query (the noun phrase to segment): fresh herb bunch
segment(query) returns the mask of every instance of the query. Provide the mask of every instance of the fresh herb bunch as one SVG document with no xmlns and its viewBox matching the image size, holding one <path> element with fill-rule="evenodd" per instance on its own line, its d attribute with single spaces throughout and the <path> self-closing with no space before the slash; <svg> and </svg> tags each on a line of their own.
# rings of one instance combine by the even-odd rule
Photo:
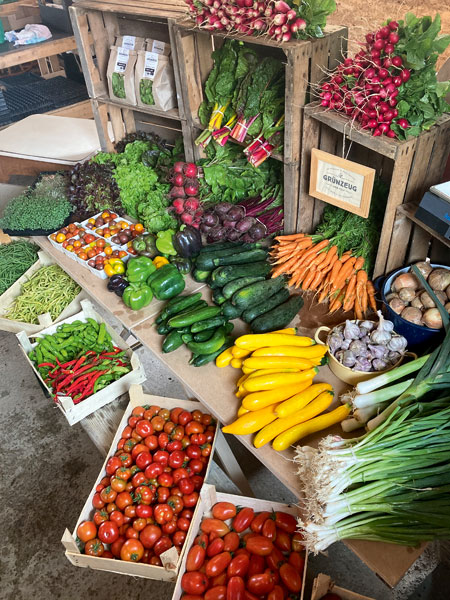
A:
<svg viewBox="0 0 450 600">
<path fill-rule="evenodd" d="M 83 220 L 105 209 L 110 209 L 119 214 L 123 212 L 119 197 L 119 190 L 117 183 L 113 177 L 113 168 L 111 164 L 106 163 L 101 165 L 92 161 L 88 161 L 84 163 L 77 163 L 69 174 L 69 200 L 74 206 L 76 219 Z"/>
<path fill-rule="evenodd" d="M 38 248 L 36 245 L 24 240 L 17 240 L 7 244 L 0 244 L 0 295 L 4 293 L 16 281 L 35 263 L 38 258 Z"/>
<path fill-rule="evenodd" d="M 122 73 L 112 72 L 112 88 L 114 96 L 122 99 L 126 98 L 125 87 L 125 83 L 124 76 Z"/>
<path fill-rule="evenodd" d="M 53 231 L 61 227 L 66 219 L 70 216 L 73 208 L 67 197 L 67 181 L 65 175 L 59 174 L 45 175 L 32 187 L 28 188 L 25 192 L 10 201 L 5 208 L 4 215 L 0 220 L 0 227 L 7 230 L 19 231 L 32 230 L 49 230 Z"/>
</svg>

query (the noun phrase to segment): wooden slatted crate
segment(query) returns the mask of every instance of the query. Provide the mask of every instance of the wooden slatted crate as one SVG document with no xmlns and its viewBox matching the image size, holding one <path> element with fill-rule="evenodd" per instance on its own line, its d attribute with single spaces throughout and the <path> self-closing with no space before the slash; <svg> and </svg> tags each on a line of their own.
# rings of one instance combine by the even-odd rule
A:
<svg viewBox="0 0 450 600">
<path fill-rule="evenodd" d="M 177 18 L 187 13 L 187 4 L 182 0 L 170 0 L 168 3 L 163 0 L 132 0 L 125 2 L 122 0 L 76 0 L 75 5 L 79 7 L 89 8 L 101 11 L 121 13 L 150 17 L 158 17 L 166 19 L 171 18 Z"/>
<path fill-rule="evenodd" d="M 326 69 L 333 69 L 347 52 L 347 27 L 327 26 L 325 38 L 310 40 L 296 40 L 285 43 L 278 43 L 261 36 L 257 37 L 205 32 L 194 27 L 191 20 L 177 20 L 174 33 L 179 64 L 180 81 L 184 96 L 183 101 L 186 121 L 193 136 L 192 141 L 195 158 L 201 158 L 201 151 L 193 144 L 195 139 L 203 128 L 198 117 L 198 109 L 203 100 L 203 86 L 213 66 L 211 55 L 214 48 L 223 43 L 226 37 L 240 40 L 253 46 L 262 55 L 273 55 L 284 62 L 286 71 L 284 153 L 273 158 L 284 162 L 285 222 L 285 232 L 295 232 L 298 198 L 298 193 L 303 117 L 303 108 L 311 96 L 311 84 L 317 84 L 323 79 Z"/>
<path fill-rule="evenodd" d="M 384 137 L 374 137 L 369 133 L 351 125 L 349 119 L 343 115 L 321 108 L 317 102 L 305 108 L 301 162 L 300 191 L 296 224 L 296 231 L 313 232 L 321 218 L 325 203 L 309 195 L 311 151 L 314 147 L 374 168 L 376 172 L 389 186 L 389 193 L 383 222 L 380 226 L 381 234 L 373 276 L 381 275 L 402 264 L 406 255 L 411 228 L 400 226 L 401 218 L 396 218 L 397 210 L 402 203 L 418 202 L 429 187 L 439 181 L 444 171 L 449 149 L 448 142 L 450 135 L 450 114 L 443 115 L 435 126 L 418 137 L 405 141 L 401 141 Z"/>
</svg>

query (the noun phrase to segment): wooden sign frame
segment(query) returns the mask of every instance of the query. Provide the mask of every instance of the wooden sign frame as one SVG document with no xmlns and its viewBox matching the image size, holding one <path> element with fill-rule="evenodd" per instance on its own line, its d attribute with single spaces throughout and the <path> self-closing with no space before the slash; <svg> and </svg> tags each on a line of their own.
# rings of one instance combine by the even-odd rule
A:
<svg viewBox="0 0 450 600">
<path fill-rule="evenodd" d="M 311 152 L 311 165 L 309 194 L 318 199 L 363 217 L 367 218 L 370 208 L 371 198 L 375 175 L 375 169 L 344 159 L 318 149 L 313 148 Z"/>
</svg>

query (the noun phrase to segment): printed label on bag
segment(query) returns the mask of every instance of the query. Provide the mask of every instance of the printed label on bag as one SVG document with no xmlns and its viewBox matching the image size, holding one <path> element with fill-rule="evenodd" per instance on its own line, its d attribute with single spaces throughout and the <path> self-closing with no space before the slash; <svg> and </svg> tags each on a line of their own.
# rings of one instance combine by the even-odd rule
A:
<svg viewBox="0 0 450 600">
<path fill-rule="evenodd" d="M 122 46 L 130 50 L 134 50 L 135 48 L 135 43 L 136 39 L 135 36 L 124 35 L 122 41 Z"/>
<path fill-rule="evenodd" d="M 115 72 L 123 73 L 126 69 L 127 64 L 129 59 L 129 49 L 123 47 L 119 47 L 117 50 L 117 54 L 116 63 L 114 69 Z"/>
<path fill-rule="evenodd" d="M 165 43 L 160 41 L 154 40 L 153 41 L 152 48 L 152 52 L 156 54 L 163 55 L 165 50 Z"/>
<path fill-rule="evenodd" d="M 143 78 L 154 80 L 158 65 L 158 54 L 151 52 L 145 52 L 145 62 L 144 67 Z"/>
</svg>

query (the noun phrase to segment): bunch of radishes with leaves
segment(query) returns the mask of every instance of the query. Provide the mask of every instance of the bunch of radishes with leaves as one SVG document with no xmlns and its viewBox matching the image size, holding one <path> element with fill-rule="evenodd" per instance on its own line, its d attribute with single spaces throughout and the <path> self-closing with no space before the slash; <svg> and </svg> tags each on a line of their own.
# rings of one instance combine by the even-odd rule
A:
<svg viewBox="0 0 450 600">
<path fill-rule="evenodd" d="M 265 35 L 278 42 L 287 42 L 294 38 L 322 37 L 327 18 L 336 8 L 335 0 L 190 0 L 185 0 L 198 27 L 211 31 L 220 31 L 233 32 L 245 35 Z"/>
<path fill-rule="evenodd" d="M 172 187 L 168 196 L 173 199 L 171 208 L 175 213 L 180 221 L 185 224 L 194 226 L 196 228 L 200 227 L 203 211 L 198 198 L 199 192 L 199 178 L 202 174 L 201 170 L 193 163 L 175 162 L 171 174 L 170 180 Z"/>
<path fill-rule="evenodd" d="M 404 21 L 389 21 L 377 31 L 366 35 L 366 42 L 354 58 L 346 58 L 338 67 L 329 80 L 321 85 L 321 106 L 344 113 L 359 123 L 362 128 L 370 130 L 373 136 L 385 135 L 391 138 L 404 139 L 409 136 L 416 136 L 433 125 L 442 114 L 450 109 L 444 98 L 450 89 L 450 82 L 438 82 L 436 76 L 436 60 L 450 43 L 450 36 L 439 36 L 441 21 L 438 14 L 433 21 L 430 17 L 418 18 L 408 12 Z"/>
</svg>

